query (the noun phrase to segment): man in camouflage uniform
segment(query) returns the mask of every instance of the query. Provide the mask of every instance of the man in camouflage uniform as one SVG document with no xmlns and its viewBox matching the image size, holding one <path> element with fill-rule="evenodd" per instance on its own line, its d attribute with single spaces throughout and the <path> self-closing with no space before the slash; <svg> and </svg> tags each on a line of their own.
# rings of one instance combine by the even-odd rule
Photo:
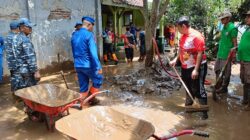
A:
<svg viewBox="0 0 250 140">
<path fill-rule="evenodd" d="M 3 55 L 4 45 L 4 41 L 2 36 L 0 36 L 0 83 L 2 83 L 3 69 Z"/>
<path fill-rule="evenodd" d="M 9 37 L 9 41 L 7 38 L 6 42 L 10 42 L 7 48 L 7 53 L 6 57 L 7 57 L 8 64 L 11 74 L 11 85 L 12 91 L 16 91 L 16 90 L 31 86 L 36 85 L 37 81 L 40 77 L 40 75 L 38 71 L 37 64 L 36 55 L 33 44 L 31 42 L 29 36 L 32 32 L 32 28 L 34 25 L 28 19 L 24 18 L 21 18 L 19 22 L 20 33 L 13 33 L 13 37 L 10 33 Z"/>
<path fill-rule="evenodd" d="M 15 56 L 13 52 L 14 52 L 15 49 L 14 49 L 12 45 L 13 39 L 14 36 L 19 34 L 19 21 L 18 21 L 15 20 L 10 23 L 10 31 L 6 37 L 5 41 L 4 39 L 4 44 L 6 48 L 6 57 L 8 65 L 8 69 L 10 70 L 11 76 L 11 77 L 9 78 L 14 79 L 13 74 L 12 76 L 12 71 L 16 70 L 15 69 L 16 60 L 14 56 Z M 12 83 L 12 81 L 14 81 L 15 80 L 11 80 L 11 86 L 12 92 L 14 89 L 14 83 Z"/>
</svg>

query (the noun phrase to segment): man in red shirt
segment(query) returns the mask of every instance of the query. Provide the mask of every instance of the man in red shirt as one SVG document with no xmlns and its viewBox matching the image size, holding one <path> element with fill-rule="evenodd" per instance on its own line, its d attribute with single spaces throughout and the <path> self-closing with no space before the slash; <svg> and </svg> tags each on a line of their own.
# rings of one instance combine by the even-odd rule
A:
<svg viewBox="0 0 250 140">
<path fill-rule="evenodd" d="M 194 98 L 198 98 L 200 104 L 205 105 L 207 105 L 207 94 L 204 87 L 204 82 L 207 71 L 207 67 L 205 51 L 205 43 L 204 38 L 202 34 L 196 30 L 190 27 L 189 21 L 189 17 L 183 16 L 177 21 L 177 28 L 178 30 L 182 35 L 180 39 L 179 46 L 180 46 L 178 55 L 175 59 L 170 62 L 170 65 L 175 66 L 176 62 L 179 61 L 181 62 L 181 72 L 182 78 Z M 186 94 L 186 99 L 185 106 L 188 106 L 193 104 L 193 102 L 189 96 L 190 95 Z M 207 111 L 203 111 L 202 119 L 206 119 L 208 118 Z"/>
</svg>

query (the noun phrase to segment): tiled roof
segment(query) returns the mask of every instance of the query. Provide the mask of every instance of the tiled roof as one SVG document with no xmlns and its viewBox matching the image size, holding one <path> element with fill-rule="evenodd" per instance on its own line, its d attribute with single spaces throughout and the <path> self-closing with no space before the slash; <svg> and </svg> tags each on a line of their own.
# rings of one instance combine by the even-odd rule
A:
<svg viewBox="0 0 250 140">
<path fill-rule="evenodd" d="M 113 0 L 114 3 L 125 4 L 127 4 L 133 6 L 143 7 L 143 0 Z"/>
</svg>

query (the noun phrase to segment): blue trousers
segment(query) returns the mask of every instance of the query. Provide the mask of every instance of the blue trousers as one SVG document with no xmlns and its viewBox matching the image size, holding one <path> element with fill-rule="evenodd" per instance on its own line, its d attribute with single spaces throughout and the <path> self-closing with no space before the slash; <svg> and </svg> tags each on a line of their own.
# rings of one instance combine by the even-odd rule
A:
<svg viewBox="0 0 250 140">
<path fill-rule="evenodd" d="M 102 84 L 103 80 L 103 75 L 99 74 L 98 75 L 98 71 L 94 71 L 93 69 L 85 68 L 75 68 L 75 69 L 77 73 L 80 89 L 81 94 L 82 92 L 86 92 L 88 91 L 89 83 L 90 78 L 93 84 L 92 86 L 95 88 L 100 88 Z"/>
</svg>

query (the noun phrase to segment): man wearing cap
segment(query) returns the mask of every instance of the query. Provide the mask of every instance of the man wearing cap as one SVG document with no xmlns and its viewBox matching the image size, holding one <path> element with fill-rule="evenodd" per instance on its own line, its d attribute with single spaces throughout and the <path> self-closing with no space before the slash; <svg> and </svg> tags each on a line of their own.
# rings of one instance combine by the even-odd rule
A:
<svg viewBox="0 0 250 140">
<path fill-rule="evenodd" d="M 241 38 L 238 49 L 238 58 L 240 61 L 241 66 L 240 71 L 240 77 L 242 81 L 243 85 L 243 100 L 242 104 L 247 105 L 248 110 L 250 110 L 250 12 L 249 10 L 246 14 L 245 22 L 247 26 L 247 27 Z"/>
<path fill-rule="evenodd" d="M 13 20 L 10 24 L 10 30 L 7 36 L 6 37 L 5 42 L 4 42 L 6 50 L 5 49 L 6 54 L 6 58 L 8 66 L 8 68 L 10 71 L 11 90 L 14 91 L 14 86 L 16 82 L 15 82 L 15 78 L 13 74 L 13 72 L 17 69 L 16 66 L 18 62 L 17 63 L 15 49 L 13 45 L 13 40 L 14 36 L 18 35 L 20 31 L 19 30 L 19 21 L 15 20 Z"/>
<path fill-rule="evenodd" d="M 226 11 L 219 16 L 219 18 L 224 26 L 221 32 L 217 57 L 215 64 L 214 69 L 216 75 L 216 79 L 218 78 L 220 73 L 222 69 L 226 63 L 228 56 L 231 50 L 234 51 L 237 47 L 237 37 L 238 31 L 237 29 L 231 21 L 230 23 L 231 16 L 232 16 L 230 12 Z M 216 89 L 216 92 L 219 93 L 227 93 L 227 88 L 229 84 L 230 80 L 231 72 L 231 60 L 233 59 L 229 59 L 227 67 L 226 67 L 224 76 L 222 81 L 223 81 L 220 89 Z"/>
<path fill-rule="evenodd" d="M 189 19 L 187 16 L 183 16 L 178 19 L 177 24 L 177 28 L 178 30 L 182 35 L 180 39 L 179 45 L 180 47 L 179 52 L 176 58 L 170 62 L 170 65 L 175 66 L 175 65 L 177 61 L 181 62 L 181 72 L 182 78 L 190 92 L 194 98 L 198 98 L 200 104 L 205 105 L 207 105 L 207 94 L 204 87 L 204 80 L 206 75 L 207 67 L 206 56 L 204 52 L 205 52 L 205 43 L 204 38 L 202 34 L 196 30 L 190 27 Z M 185 106 L 188 106 L 193 104 L 192 100 L 188 94 L 186 94 L 186 99 Z M 203 111 L 202 119 L 207 119 L 208 117 L 207 111 Z"/>
<path fill-rule="evenodd" d="M 9 55 L 7 59 L 11 73 L 11 77 L 12 91 L 16 91 L 16 90 L 31 86 L 36 85 L 37 81 L 38 79 L 39 81 L 40 75 L 37 66 L 37 62 L 36 55 L 33 44 L 31 42 L 29 36 L 32 32 L 32 27 L 35 25 L 26 18 L 21 18 L 19 22 L 20 33 L 18 34 L 14 34 L 13 38 L 12 45 L 8 45 L 9 49 L 8 51 Z"/>
<path fill-rule="evenodd" d="M 0 84 L 2 82 L 3 70 L 3 65 L 2 67 L 3 63 L 3 58 L 4 44 L 4 40 L 2 36 L 0 36 Z"/>
<path fill-rule="evenodd" d="M 77 22 L 75 25 L 75 31 L 81 30 L 79 29 L 82 28 L 82 22 Z"/>
<path fill-rule="evenodd" d="M 100 86 L 101 87 L 103 80 L 102 71 L 102 67 L 98 57 L 98 54 L 97 47 L 93 33 L 92 34 L 95 20 L 91 17 L 85 16 L 82 19 L 83 25 L 81 29 L 73 34 L 71 39 L 71 43 L 74 60 L 74 66 L 78 76 L 78 79 L 80 88 L 80 92 L 83 98 L 84 98 L 99 91 Z M 96 98 L 91 98 L 93 99 L 89 101 L 90 106 L 98 103 L 100 102 Z M 92 82 L 92 86 L 88 92 L 89 86 L 89 80 L 90 78 Z"/>
</svg>

